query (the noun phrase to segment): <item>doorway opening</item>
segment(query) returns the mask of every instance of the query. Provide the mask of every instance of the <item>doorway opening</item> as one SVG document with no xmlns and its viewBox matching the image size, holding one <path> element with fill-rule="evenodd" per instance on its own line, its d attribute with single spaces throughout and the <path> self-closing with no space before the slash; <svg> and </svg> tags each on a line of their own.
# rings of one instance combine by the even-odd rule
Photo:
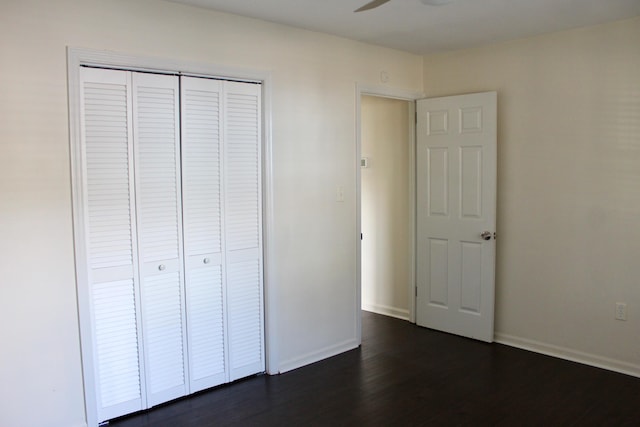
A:
<svg viewBox="0 0 640 427">
<path fill-rule="evenodd" d="M 410 196 L 409 191 L 411 178 L 409 174 L 410 152 L 410 112 L 411 106 L 409 101 L 368 95 L 362 95 L 361 100 L 361 198 L 362 262 L 361 266 L 362 282 L 362 309 L 402 319 L 409 320 L 409 285 L 411 278 L 411 257 L 412 245 L 410 219 Z"/>
<path fill-rule="evenodd" d="M 423 94 L 382 87 L 357 87 L 357 157 L 361 165 L 357 169 L 357 229 L 362 233 L 357 245 L 357 317 L 358 333 L 361 334 L 361 309 L 414 322 L 415 322 L 415 100 L 420 99 Z"/>
</svg>

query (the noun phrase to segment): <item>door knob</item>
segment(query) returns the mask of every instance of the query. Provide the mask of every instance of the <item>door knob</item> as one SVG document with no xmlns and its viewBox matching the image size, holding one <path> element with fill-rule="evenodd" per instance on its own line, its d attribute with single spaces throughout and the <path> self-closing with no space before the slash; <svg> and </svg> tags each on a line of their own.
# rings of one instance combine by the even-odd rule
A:
<svg viewBox="0 0 640 427">
<path fill-rule="evenodd" d="M 480 235 L 483 240 L 491 240 L 492 234 L 490 231 L 485 231 L 480 234 Z"/>
</svg>

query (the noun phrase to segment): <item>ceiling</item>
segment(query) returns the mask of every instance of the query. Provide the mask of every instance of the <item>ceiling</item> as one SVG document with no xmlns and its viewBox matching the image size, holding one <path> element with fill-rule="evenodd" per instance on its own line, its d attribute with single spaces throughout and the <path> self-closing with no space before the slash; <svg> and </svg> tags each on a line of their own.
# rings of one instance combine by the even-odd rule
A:
<svg viewBox="0 0 640 427">
<path fill-rule="evenodd" d="M 449 4 L 441 6 L 426 5 L 417 0 L 393 0 L 373 10 L 357 13 L 352 12 L 369 0 L 169 0 L 175 2 L 193 5 L 325 33 L 332 34 L 373 44 L 420 54 L 425 54 L 465 48 L 584 26 L 593 25 L 640 15 L 640 0 L 453 0 Z"/>
</svg>

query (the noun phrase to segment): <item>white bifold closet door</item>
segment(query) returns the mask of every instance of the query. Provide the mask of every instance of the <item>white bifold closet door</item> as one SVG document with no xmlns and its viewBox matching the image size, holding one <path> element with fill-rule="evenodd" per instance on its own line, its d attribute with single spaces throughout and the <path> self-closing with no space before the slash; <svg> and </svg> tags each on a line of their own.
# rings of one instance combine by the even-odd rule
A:
<svg viewBox="0 0 640 427">
<path fill-rule="evenodd" d="M 190 377 L 192 392 L 244 377 L 264 370 L 263 331 L 261 172 L 260 86 L 256 84 L 224 81 L 203 78 L 183 77 L 181 81 L 182 101 L 183 198 Z"/>
<path fill-rule="evenodd" d="M 184 298 L 182 246 L 180 155 L 179 81 L 175 76 L 159 75 L 144 73 L 131 73 L 133 94 L 133 122 L 136 220 L 137 220 L 142 332 L 147 401 L 147 406 L 150 407 L 187 394 L 184 351 L 186 346 Z"/>
<path fill-rule="evenodd" d="M 229 347 L 229 380 L 233 381 L 264 369 L 263 333 L 262 250 L 261 175 L 260 171 L 261 155 L 259 140 L 261 134 L 260 123 L 260 87 L 255 84 L 245 84 L 234 82 L 225 82 L 223 99 L 225 112 L 224 128 L 225 146 L 224 163 L 225 187 L 225 238 L 226 244 L 228 331 Z"/>
<path fill-rule="evenodd" d="M 82 318 L 83 338 L 83 360 L 86 375 L 93 375 L 96 391 L 86 388 L 87 402 L 93 393 L 99 420 L 105 420 L 146 407 L 146 393 L 144 387 L 142 348 L 137 240 L 134 193 L 133 136 L 132 117 L 131 76 L 128 72 L 81 68 L 81 83 L 82 181 L 73 183 L 82 190 L 82 212 L 75 216 L 83 222 L 83 236 L 77 244 L 84 246 L 84 259 L 77 259 L 79 287 L 86 286 L 87 301 L 79 300 L 80 304 L 89 305 L 90 325 Z M 87 372 L 87 365 L 92 367 L 92 372 Z"/>
<path fill-rule="evenodd" d="M 226 299 L 224 241 L 223 170 L 221 81 L 195 78 L 184 78 L 181 88 L 183 105 L 182 128 L 183 155 L 182 162 L 183 182 L 184 186 L 183 197 L 185 255 L 188 320 L 189 326 L 188 336 L 191 391 L 202 390 L 228 381 L 228 371 L 225 303 Z"/>
<path fill-rule="evenodd" d="M 98 421 L 107 420 L 242 377 L 264 371 L 264 360 L 261 202 L 260 85 L 207 79 L 88 68 L 81 68 L 82 183 L 74 183 L 81 194 L 82 205 L 77 207 L 83 238 L 79 239 L 78 286 L 86 286 L 87 302 L 90 321 L 80 323 L 83 330 L 83 361 L 91 368 L 95 390 L 87 390 L 96 404 Z"/>
</svg>

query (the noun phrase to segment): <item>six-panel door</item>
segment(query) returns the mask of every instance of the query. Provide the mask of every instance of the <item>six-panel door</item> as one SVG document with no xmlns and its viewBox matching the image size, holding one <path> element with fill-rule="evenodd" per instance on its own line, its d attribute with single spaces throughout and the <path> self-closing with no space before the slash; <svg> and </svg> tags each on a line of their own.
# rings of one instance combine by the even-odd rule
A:
<svg viewBox="0 0 640 427">
<path fill-rule="evenodd" d="M 419 325 L 486 341 L 493 340 L 495 244 L 494 237 L 496 218 L 496 92 L 483 93 L 421 100 L 417 102 L 417 273 L 417 321 Z M 483 231 L 488 233 L 489 240 L 482 237 Z"/>
</svg>

